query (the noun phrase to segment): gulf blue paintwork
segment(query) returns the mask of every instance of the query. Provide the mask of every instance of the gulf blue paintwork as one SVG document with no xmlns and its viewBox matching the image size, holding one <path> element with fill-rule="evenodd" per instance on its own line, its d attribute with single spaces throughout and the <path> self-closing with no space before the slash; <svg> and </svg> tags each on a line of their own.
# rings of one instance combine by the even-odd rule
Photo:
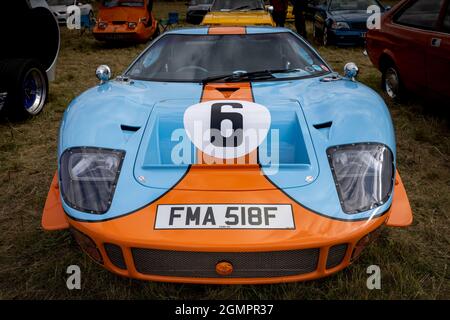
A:
<svg viewBox="0 0 450 320">
<path fill-rule="evenodd" d="M 346 220 L 367 219 L 387 210 L 393 199 L 376 209 L 352 215 L 343 213 L 325 151 L 328 147 L 345 144 L 363 142 L 376 142 L 386 144 L 395 155 L 395 135 L 389 112 L 384 102 L 377 93 L 362 84 L 345 79 L 329 82 L 321 82 L 322 76 L 308 79 L 254 82 L 252 88 L 255 102 L 267 106 L 272 116 L 271 129 L 278 129 L 280 133 L 280 164 L 276 173 L 269 164 L 265 164 L 265 144 L 259 148 L 259 156 L 263 171 L 273 183 L 302 205 L 325 216 Z M 65 211 L 73 218 L 91 221 L 97 221 L 114 218 L 132 212 L 154 201 L 177 183 L 187 171 L 188 163 L 178 165 L 171 162 L 170 152 L 179 141 L 172 137 L 173 130 L 183 128 L 183 113 L 186 108 L 201 101 L 203 85 L 196 83 L 187 83 L 136 81 L 130 83 L 114 80 L 90 89 L 72 101 L 65 113 L 61 124 L 58 156 L 69 147 L 90 146 L 125 150 L 126 154 L 111 207 L 105 214 L 92 214 L 74 210 L 62 200 Z M 247 28 L 247 33 L 276 32 L 291 32 L 281 28 Z M 168 32 L 190 34 L 206 34 L 207 27 Z M 313 125 L 333 122 L 331 129 L 316 129 Z M 140 127 L 136 132 L 122 131 L 121 125 Z M 196 150 L 189 141 L 191 148 L 190 163 L 195 163 Z M 266 146 L 270 150 L 271 140 L 267 139 Z M 312 181 L 306 181 L 306 176 L 312 176 Z"/>
</svg>

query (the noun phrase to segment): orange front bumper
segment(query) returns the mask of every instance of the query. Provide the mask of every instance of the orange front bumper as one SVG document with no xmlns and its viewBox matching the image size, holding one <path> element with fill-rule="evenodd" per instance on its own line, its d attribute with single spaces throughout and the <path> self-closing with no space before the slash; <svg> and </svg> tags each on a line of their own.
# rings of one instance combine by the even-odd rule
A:
<svg viewBox="0 0 450 320">
<path fill-rule="evenodd" d="M 143 42 L 147 42 L 154 34 L 156 30 L 157 26 L 157 22 L 153 21 L 152 27 L 145 27 L 142 23 L 138 23 L 138 25 L 133 29 L 128 28 L 127 24 L 121 25 L 109 25 L 105 28 L 102 29 L 97 26 L 95 26 L 93 30 L 93 34 L 96 39 L 100 41 L 120 41 Z"/>
<path fill-rule="evenodd" d="M 137 279 L 170 282 L 225 284 L 248 284 L 289 282 L 316 279 L 330 275 L 346 267 L 351 263 L 354 250 L 365 242 L 366 236 L 385 224 L 389 226 L 408 226 L 412 221 L 412 215 L 407 196 L 399 175 L 397 175 L 393 203 L 389 211 L 382 215 L 369 220 L 351 222 L 334 220 L 310 211 L 296 203 L 279 190 L 264 190 L 248 192 L 206 191 L 186 191 L 183 185 L 178 186 L 155 202 L 146 207 L 126 216 L 103 222 L 83 222 L 72 220 L 65 215 L 61 206 L 56 178 L 54 178 L 44 211 L 42 222 L 44 229 L 52 230 L 70 227 L 79 231 L 93 240 L 102 257 L 102 263 L 106 269 L 120 275 Z M 264 253 L 271 252 L 275 255 L 313 248 L 318 252 L 316 265 L 313 270 L 284 276 L 246 277 L 221 276 L 217 275 L 205 277 L 201 273 L 188 276 L 168 276 L 166 272 L 143 272 L 142 261 L 137 261 L 133 255 L 133 248 L 139 250 L 145 249 L 158 250 L 162 254 L 192 254 L 193 260 L 200 253 L 209 253 L 217 257 L 217 263 L 221 262 L 221 256 L 228 257 L 227 253 Z M 229 203 L 276 203 L 291 204 L 293 208 L 296 230 L 232 230 L 228 229 L 200 230 L 154 230 L 156 208 L 158 204 L 205 203 L 223 203 L 225 198 Z M 105 248 L 105 244 L 111 244 L 121 249 L 125 266 L 120 268 Z M 347 245 L 339 260 L 330 263 L 329 251 Z M 193 183 L 195 176 L 194 172 L 192 181 L 185 181 L 186 184 Z M 195 264 L 195 261 L 186 261 L 186 264 Z M 217 266 L 209 265 L 212 270 Z M 175 266 L 167 265 L 168 269 Z"/>
</svg>

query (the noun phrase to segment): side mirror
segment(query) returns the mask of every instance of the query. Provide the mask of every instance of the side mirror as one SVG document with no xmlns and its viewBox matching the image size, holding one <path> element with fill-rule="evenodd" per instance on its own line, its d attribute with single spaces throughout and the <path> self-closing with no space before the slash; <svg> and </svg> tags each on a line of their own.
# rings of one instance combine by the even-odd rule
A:
<svg viewBox="0 0 450 320">
<path fill-rule="evenodd" d="M 100 65 L 96 70 L 96 75 L 99 80 L 100 80 L 100 84 L 104 84 L 106 82 L 110 80 L 111 76 L 111 69 L 106 65 Z"/>
<path fill-rule="evenodd" d="M 350 80 L 352 81 L 356 81 L 357 76 L 359 72 L 359 69 L 355 63 L 351 62 L 348 62 L 344 67 L 344 76 Z"/>
<path fill-rule="evenodd" d="M 389 11 L 391 8 L 391 6 L 387 5 L 389 6 L 385 6 L 385 11 Z"/>
<path fill-rule="evenodd" d="M 268 5 L 267 10 L 269 13 L 273 13 L 274 7 L 273 6 L 269 6 Z"/>
</svg>

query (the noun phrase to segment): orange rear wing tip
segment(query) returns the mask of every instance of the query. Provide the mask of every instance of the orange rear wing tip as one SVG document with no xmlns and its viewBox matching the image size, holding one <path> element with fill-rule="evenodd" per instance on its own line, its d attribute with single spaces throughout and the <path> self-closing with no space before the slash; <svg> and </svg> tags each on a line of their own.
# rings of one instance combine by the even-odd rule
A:
<svg viewBox="0 0 450 320">
<path fill-rule="evenodd" d="M 69 228 L 69 224 L 64 211 L 62 205 L 60 198 L 59 186 L 58 181 L 58 176 L 55 172 L 45 204 L 42 217 L 41 224 L 44 229 L 50 231 L 67 229 Z"/>
<path fill-rule="evenodd" d="M 400 176 L 397 170 L 394 189 L 394 196 L 391 208 L 391 212 L 386 222 L 386 225 L 392 227 L 406 227 L 412 224 L 413 220 L 413 216 L 411 208 L 407 194 Z"/>
</svg>

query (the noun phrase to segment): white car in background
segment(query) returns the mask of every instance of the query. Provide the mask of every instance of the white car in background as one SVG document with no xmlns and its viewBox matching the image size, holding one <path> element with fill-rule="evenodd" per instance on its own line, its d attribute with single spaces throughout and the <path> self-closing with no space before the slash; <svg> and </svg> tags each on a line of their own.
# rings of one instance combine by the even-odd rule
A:
<svg viewBox="0 0 450 320">
<path fill-rule="evenodd" d="M 47 0 L 49 7 L 55 16 L 57 20 L 60 25 L 66 25 L 67 21 L 67 8 L 70 6 L 75 5 L 80 8 L 82 20 L 84 16 L 89 19 L 87 21 L 94 21 L 94 12 L 91 4 L 86 3 L 90 1 L 85 0 L 81 1 L 73 0 Z"/>
</svg>

